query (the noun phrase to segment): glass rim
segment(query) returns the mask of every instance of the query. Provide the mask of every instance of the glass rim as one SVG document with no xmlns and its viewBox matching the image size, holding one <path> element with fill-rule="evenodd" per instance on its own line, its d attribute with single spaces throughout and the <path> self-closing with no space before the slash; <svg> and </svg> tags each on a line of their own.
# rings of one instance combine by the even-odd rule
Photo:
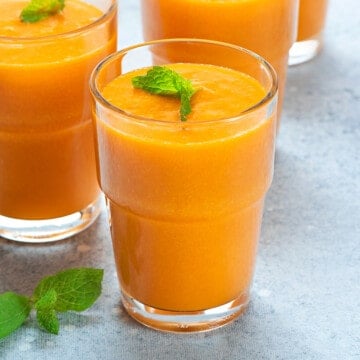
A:
<svg viewBox="0 0 360 360">
<path fill-rule="evenodd" d="M 106 21 L 106 20 L 112 13 L 116 11 L 117 7 L 117 0 L 110 0 L 111 3 L 108 9 L 98 18 L 94 21 L 88 24 L 76 29 L 61 33 L 48 35 L 34 36 L 14 37 L 8 36 L 0 36 L 0 43 L 16 44 L 23 43 L 27 43 L 47 41 L 56 40 L 60 38 L 69 38 L 74 37 L 80 33 L 83 33 L 99 25 Z"/>
<path fill-rule="evenodd" d="M 272 65 L 262 57 L 256 53 L 240 46 L 229 43 L 213 40 L 193 38 L 169 38 L 164 39 L 142 42 L 134 45 L 128 46 L 109 55 L 99 62 L 92 72 L 89 83 L 91 93 L 96 101 L 102 104 L 104 107 L 138 123 L 152 124 L 177 126 L 197 126 L 237 121 L 241 118 L 255 111 L 259 108 L 272 101 L 277 96 L 278 90 L 278 76 Z M 265 67 L 272 82 L 270 89 L 266 93 L 257 103 L 236 115 L 229 117 L 225 117 L 216 119 L 192 122 L 182 121 L 177 122 L 150 118 L 133 114 L 126 111 L 112 104 L 103 97 L 100 90 L 97 85 L 97 78 L 102 69 L 108 64 L 120 58 L 124 55 L 133 50 L 146 47 L 150 45 L 156 45 L 170 43 L 180 43 L 182 42 L 221 46 L 245 53 L 259 61 Z"/>
</svg>

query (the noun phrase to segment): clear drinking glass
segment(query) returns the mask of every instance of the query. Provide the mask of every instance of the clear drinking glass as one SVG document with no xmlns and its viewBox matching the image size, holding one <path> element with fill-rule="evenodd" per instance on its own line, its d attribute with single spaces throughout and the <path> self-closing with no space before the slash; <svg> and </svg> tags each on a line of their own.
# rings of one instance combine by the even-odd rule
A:
<svg viewBox="0 0 360 360">
<path fill-rule="evenodd" d="M 267 62 L 257 55 L 238 46 L 206 40 L 175 39 L 150 42 L 130 47 L 110 56 L 97 66 L 92 76 L 90 84 L 94 100 L 94 124 L 96 128 L 98 169 L 101 188 L 106 196 L 116 265 L 124 307 L 133 318 L 152 328 L 176 332 L 206 331 L 225 324 L 240 316 L 248 302 L 261 223 L 265 195 L 272 181 L 276 124 L 277 84 L 275 72 Z M 102 91 L 113 79 L 136 69 L 162 64 L 175 63 L 188 64 L 203 63 L 203 53 L 207 54 L 206 63 L 240 71 L 255 78 L 264 87 L 264 95 L 258 103 L 235 116 L 206 121 L 176 122 L 134 115 L 108 102 Z M 134 95 L 129 97 L 132 106 L 137 101 Z M 117 96 L 127 96 L 119 89 Z"/>
<path fill-rule="evenodd" d="M 91 23 L 72 31 L 48 34 L 54 22 L 51 18 L 32 24 L 22 24 L 19 19 L 10 20 L 17 26 L 24 26 L 23 35 L 13 35 L 11 26 L 0 29 L 0 236 L 10 239 L 25 242 L 43 242 L 59 240 L 75 234 L 87 227 L 95 220 L 100 211 L 99 190 L 97 182 L 91 115 L 90 94 L 88 83 L 91 72 L 97 63 L 107 55 L 116 50 L 117 18 L 117 7 L 116 0 L 89 0 L 82 3 L 96 7 L 96 15 Z M 66 19 L 68 7 L 79 6 L 79 2 L 68 1 L 62 15 Z M 5 9 L 0 16 L 5 17 Z M 8 3 L 6 10 L 12 8 Z M 80 6 L 78 14 L 83 11 Z"/>
<path fill-rule="evenodd" d="M 325 24 L 328 4 L 328 0 L 300 0 L 299 20 L 297 40 L 291 48 L 289 55 L 289 65 L 295 65 L 303 63 L 312 59 L 321 51 L 323 44 L 323 31 Z"/>
</svg>

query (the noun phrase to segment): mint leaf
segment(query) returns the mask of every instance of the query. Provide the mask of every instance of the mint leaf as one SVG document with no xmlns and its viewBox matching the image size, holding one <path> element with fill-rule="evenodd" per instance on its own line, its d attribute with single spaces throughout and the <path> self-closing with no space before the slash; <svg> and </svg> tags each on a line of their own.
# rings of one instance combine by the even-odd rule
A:
<svg viewBox="0 0 360 360">
<path fill-rule="evenodd" d="M 54 289 L 50 289 L 42 295 L 36 302 L 35 305 L 35 309 L 40 310 L 54 309 L 57 299 L 57 294 L 55 290 Z"/>
<path fill-rule="evenodd" d="M 57 294 L 54 289 L 50 289 L 35 303 L 35 307 L 37 311 L 37 320 L 40 326 L 42 326 L 44 329 L 53 334 L 58 334 L 59 330 L 59 321 L 57 317 L 56 312 L 54 309 L 57 299 Z"/>
<path fill-rule="evenodd" d="M 47 331 L 50 333 L 57 335 L 59 332 L 59 321 L 56 314 L 56 311 L 52 309 L 47 309 L 45 310 L 38 310 L 36 316 L 37 316 L 37 320 L 41 327 L 42 327 Z"/>
<path fill-rule="evenodd" d="M 194 93 L 192 88 L 189 88 L 185 86 L 183 86 L 180 95 L 181 102 L 180 113 L 181 121 L 186 121 L 186 117 L 191 113 L 191 98 Z"/>
<path fill-rule="evenodd" d="M 194 89 L 190 81 L 171 69 L 164 66 L 154 66 L 143 76 L 137 76 L 132 79 L 132 83 L 135 88 L 139 88 L 153 94 L 165 96 L 175 96 L 179 98 L 181 102 L 180 113 L 180 117 L 181 121 L 186 121 L 188 116 L 191 112 L 191 98 L 197 90 Z"/>
<path fill-rule="evenodd" d="M 60 272 L 55 275 L 47 277 L 40 281 L 34 292 L 34 299 L 36 303 L 40 302 L 43 297 L 51 290 L 55 290 L 57 297 L 55 302 L 53 305 L 53 309 L 60 312 L 71 310 L 76 311 L 82 311 L 90 307 L 98 298 L 101 292 L 101 284 L 103 276 L 103 270 L 99 269 L 83 268 L 79 268 L 77 269 L 71 269 Z"/>
<path fill-rule="evenodd" d="M 132 79 L 132 83 L 134 87 L 143 89 L 153 94 L 162 95 L 178 95 L 178 85 L 176 82 L 176 77 L 180 76 L 170 69 L 165 67 L 155 66 L 149 70 L 145 76 L 137 76 Z"/>
<path fill-rule="evenodd" d="M 0 295 L 0 339 L 5 337 L 14 331 L 22 325 L 29 315 L 31 308 L 30 304 L 30 300 L 26 297 L 17 294 L 12 292 L 7 292 Z"/>
<path fill-rule="evenodd" d="M 20 19 L 24 22 L 31 23 L 37 22 L 46 18 L 52 15 L 59 13 L 64 8 L 65 4 L 65 0 L 31 0 L 28 6 L 23 9 L 20 15 Z"/>
</svg>

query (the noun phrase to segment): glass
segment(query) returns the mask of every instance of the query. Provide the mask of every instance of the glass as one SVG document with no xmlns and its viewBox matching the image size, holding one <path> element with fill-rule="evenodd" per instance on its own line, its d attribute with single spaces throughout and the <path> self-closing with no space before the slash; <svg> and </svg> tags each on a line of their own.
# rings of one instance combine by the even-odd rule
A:
<svg viewBox="0 0 360 360">
<path fill-rule="evenodd" d="M 227 42 L 241 46 L 257 53 L 270 62 L 278 74 L 279 83 L 278 119 L 280 118 L 285 88 L 289 51 L 296 39 L 298 11 L 299 0 L 233 0 L 229 1 L 219 0 L 141 0 L 142 17 L 144 38 L 146 41 L 167 38 L 200 38 Z"/>
<path fill-rule="evenodd" d="M 25 242 L 45 242 L 59 240 L 75 234 L 89 226 L 98 216 L 100 209 L 100 192 L 97 182 L 93 133 L 91 117 L 90 94 L 88 83 L 91 72 L 97 63 L 107 55 L 116 50 L 117 10 L 116 0 L 100 1 L 83 1 L 87 6 L 92 5 L 97 16 L 90 24 L 75 30 L 48 35 L 53 23 L 51 18 L 32 24 L 21 25 L 20 20 L 10 20 L 19 27 L 24 26 L 24 37 L 11 34 L 12 26 L 0 29 L 0 130 L 0 236 L 10 239 Z M 67 8 L 79 2 L 70 2 L 66 4 L 64 11 L 65 17 Z M 6 9 L 19 5 L 15 2 L 11 5 L 4 5 Z"/>
<path fill-rule="evenodd" d="M 323 44 L 323 31 L 325 24 L 328 2 L 327 0 L 300 0 L 298 35 L 297 40 L 290 50 L 289 65 L 297 65 L 308 61 L 312 59 L 321 51 Z"/>
<path fill-rule="evenodd" d="M 235 319 L 244 311 L 248 302 L 265 195 L 272 181 L 276 124 L 277 84 L 275 72 L 267 62 L 255 54 L 237 46 L 213 41 L 189 39 L 174 39 L 150 42 L 127 48 L 107 58 L 97 66 L 90 81 L 91 90 L 94 97 L 94 124 L 96 128 L 98 153 L 97 157 L 100 185 L 106 197 L 115 258 L 124 307 L 133 318 L 152 328 L 175 332 L 205 331 L 221 326 Z M 208 54 L 206 63 L 240 71 L 258 80 L 265 90 L 259 103 L 233 117 L 197 122 L 174 122 L 135 116 L 109 103 L 103 96 L 104 87 L 120 75 L 136 69 L 167 63 L 170 56 L 173 63 L 203 63 L 203 53 Z"/>
</svg>

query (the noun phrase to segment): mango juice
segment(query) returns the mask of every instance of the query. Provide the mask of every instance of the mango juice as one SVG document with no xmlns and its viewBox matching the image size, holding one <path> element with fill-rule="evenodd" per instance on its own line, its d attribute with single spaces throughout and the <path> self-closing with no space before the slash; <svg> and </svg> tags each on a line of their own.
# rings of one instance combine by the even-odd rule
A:
<svg viewBox="0 0 360 360">
<path fill-rule="evenodd" d="M 277 72 L 279 79 L 279 111 L 281 111 L 285 85 L 289 50 L 296 38 L 298 7 L 298 0 L 233 0 L 227 1 L 219 0 L 141 0 L 144 37 L 146 41 L 164 38 L 194 38 L 218 40 L 238 45 L 256 52 L 270 62 Z M 203 61 L 206 62 L 206 54 Z"/>
<path fill-rule="evenodd" d="M 23 0 L 1 0 L 0 8 L 0 215 L 11 218 L 22 219 L 45 219 L 61 217 L 81 210 L 96 200 L 99 195 L 99 191 L 96 178 L 95 159 L 88 84 L 91 71 L 100 60 L 116 48 L 116 7 L 112 6 L 106 16 L 102 10 L 81 0 L 67 0 L 62 12 L 36 23 L 24 23 L 19 20 L 20 11 L 29 3 Z"/>
<path fill-rule="evenodd" d="M 255 256 L 260 230 L 264 198 L 272 180 L 276 115 L 274 110 L 260 105 L 267 94 L 261 84 L 254 78 L 229 68 L 212 65 L 188 63 L 166 64 L 189 80 L 198 90 L 191 100 L 192 111 L 185 123 L 179 121 L 179 99 L 153 95 L 132 86 L 130 78 L 145 73 L 146 69 L 131 71 L 117 77 L 100 90 L 101 97 L 119 111 L 96 105 L 94 116 L 97 136 L 99 177 L 101 187 L 107 198 L 116 265 L 123 295 L 157 310 L 180 312 L 192 312 L 214 308 L 238 299 L 246 303 L 253 273 Z M 249 115 L 237 118 L 248 111 Z M 249 111 L 254 107 L 259 107 L 253 112 Z"/>
<path fill-rule="evenodd" d="M 326 0 L 300 0 L 299 15 L 299 20 L 297 41 L 303 41 L 320 35 L 324 27 L 325 23 L 328 1 Z"/>
</svg>

